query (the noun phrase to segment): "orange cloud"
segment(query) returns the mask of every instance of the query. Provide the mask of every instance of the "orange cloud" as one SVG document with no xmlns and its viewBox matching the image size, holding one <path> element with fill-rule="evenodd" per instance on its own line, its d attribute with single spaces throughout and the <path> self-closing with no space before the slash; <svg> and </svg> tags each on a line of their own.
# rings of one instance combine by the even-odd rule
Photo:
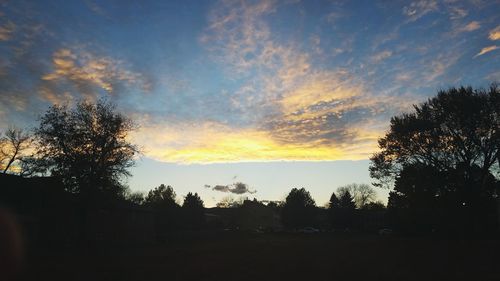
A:
<svg viewBox="0 0 500 281">
<path fill-rule="evenodd" d="M 488 38 L 491 40 L 500 40 L 500 26 L 497 26 L 497 27 L 490 31 L 489 34 Z"/>
<path fill-rule="evenodd" d="M 480 52 L 474 56 L 474 58 L 485 54 L 495 50 L 500 48 L 498 47 L 500 46 L 492 45 L 494 46 L 490 46 L 482 48 Z"/>
<path fill-rule="evenodd" d="M 266 130 L 232 128 L 219 123 L 207 122 L 199 125 L 187 124 L 179 125 L 174 127 L 166 125 L 144 126 L 132 136 L 133 141 L 143 146 L 145 150 L 145 155 L 154 159 L 162 161 L 188 164 L 193 163 L 249 162 L 258 161 L 314 161 L 337 160 L 352 160 L 365 159 L 376 150 L 376 144 L 373 140 L 378 136 L 369 131 L 358 135 L 358 142 L 349 145 L 345 144 L 334 145 L 315 143 L 300 144 L 282 143 L 278 141 Z"/>
<path fill-rule="evenodd" d="M 108 57 L 99 57 L 87 52 L 79 52 L 77 53 L 72 50 L 63 48 L 55 52 L 52 59 L 53 71 L 42 76 L 42 80 L 49 82 L 69 82 L 75 86 L 77 90 L 88 98 L 92 98 L 96 96 L 96 90 L 103 90 L 108 93 L 113 94 L 118 83 L 125 83 L 129 85 L 142 85 L 144 90 L 146 83 L 141 74 L 130 71 L 123 67 L 123 62 L 112 59 Z M 51 99 L 47 91 L 49 91 L 49 85 L 44 85 L 46 89 L 41 91 L 42 98 Z"/>
<path fill-rule="evenodd" d="M 14 32 L 16 27 L 12 22 L 9 22 L 0 27 L 0 41 L 5 41 L 10 40 L 11 37 L 13 32 Z"/>
</svg>

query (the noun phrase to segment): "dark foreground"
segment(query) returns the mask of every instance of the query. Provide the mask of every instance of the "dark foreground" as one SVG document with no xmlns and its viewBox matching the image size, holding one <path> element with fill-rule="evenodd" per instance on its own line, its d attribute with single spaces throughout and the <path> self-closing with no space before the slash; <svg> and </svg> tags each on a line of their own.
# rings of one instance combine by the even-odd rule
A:
<svg viewBox="0 0 500 281">
<path fill-rule="evenodd" d="M 53 250 L 43 249 L 32 250 L 26 262 L 22 280 L 282 280 L 478 280 L 500 280 L 500 240 L 469 240 L 434 238 L 382 237 L 378 236 L 343 236 L 328 234 L 247 234 L 222 232 L 218 234 L 213 233 L 200 238 L 185 236 L 171 238 L 162 245 L 142 247 L 133 246 L 109 247 L 87 247 L 77 250 Z"/>
</svg>

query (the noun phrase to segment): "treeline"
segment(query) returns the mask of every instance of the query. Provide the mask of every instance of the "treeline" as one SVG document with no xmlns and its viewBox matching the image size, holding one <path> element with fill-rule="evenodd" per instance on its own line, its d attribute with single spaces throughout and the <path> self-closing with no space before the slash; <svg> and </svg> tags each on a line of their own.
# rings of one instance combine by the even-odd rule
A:
<svg viewBox="0 0 500 281">
<path fill-rule="evenodd" d="M 500 90 L 495 83 L 487 89 L 474 89 L 470 87 L 451 88 L 414 107 L 412 111 L 391 118 L 389 131 L 379 141 L 380 150 L 371 157 L 370 174 L 376 186 L 390 189 L 390 194 L 384 224 L 402 233 L 435 233 L 481 235 L 498 232 L 500 183 Z M 125 202 L 131 206 L 142 206 L 155 212 L 155 223 L 158 229 L 181 227 L 181 223 L 174 223 L 176 217 L 188 217 L 190 222 L 188 227 L 197 228 L 201 223 L 203 203 L 197 194 L 188 194 L 182 204 L 176 204 L 174 189 L 163 185 L 150 191 L 145 197 L 129 192 L 122 179 L 130 175 L 128 170 L 134 163 L 135 156 L 140 153 L 139 148 L 128 141 L 127 136 L 136 126 L 130 119 L 116 111 L 115 106 L 101 99 L 98 103 L 80 102 L 73 108 L 55 105 L 39 118 L 39 125 L 29 132 L 14 128 L 9 129 L 0 140 L 0 160 L 2 173 L 18 174 L 23 177 L 50 176 L 58 179 L 67 193 L 77 197 L 83 209 L 106 205 L 110 202 Z M 333 193 L 326 209 L 330 226 L 339 229 L 349 229 L 359 227 L 361 210 L 382 210 L 383 206 L 373 201 L 373 190 L 368 186 L 346 186 Z M 318 225 L 318 216 L 322 216 L 314 201 L 305 189 L 292 189 L 282 204 L 269 204 L 265 207 L 273 210 L 281 216 L 280 220 L 287 229 Z"/>
<path fill-rule="evenodd" d="M 205 210 L 202 199 L 195 193 L 188 193 L 182 204 L 177 203 L 176 194 L 173 188 L 162 184 L 148 192 L 146 196 L 140 193 L 133 193 L 125 196 L 125 200 L 140 206 L 151 208 L 156 211 L 158 216 L 156 219 L 158 224 L 164 223 L 164 229 L 178 229 L 183 226 L 193 229 L 209 228 L 215 226 L 207 224 L 204 213 L 218 214 L 216 209 L 232 209 L 234 218 L 219 226 L 228 227 L 247 228 L 251 227 L 256 229 L 263 228 L 275 230 L 295 230 L 307 227 L 313 227 L 324 230 L 336 230 L 340 231 L 367 230 L 362 224 L 367 214 L 374 213 L 379 216 L 378 227 L 384 226 L 381 217 L 385 212 L 386 208 L 382 202 L 376 200 L 376 191 L 367 184 L 351 184 L 340 187 L 332 195 L 329 203 L 325 206 L 318 207 L 308 191 L 304 188 L 293 188 L 283 202 L 279 201 L 262 202 L 255 199 L 240 198 L 240 200 L 231 200 L 224 198 L 218 203 L 216 208 Z M 266 217 L 266 212 L 268 217 L 275 215 L 276 219 L 270 222 Z M 245 220 L 254 220 L 255 223 L 250 224 Z M 245 210 L 252 210 L 246 214 Z M 184 217 L 180 214 L 185 211 Z"/>
</svg>

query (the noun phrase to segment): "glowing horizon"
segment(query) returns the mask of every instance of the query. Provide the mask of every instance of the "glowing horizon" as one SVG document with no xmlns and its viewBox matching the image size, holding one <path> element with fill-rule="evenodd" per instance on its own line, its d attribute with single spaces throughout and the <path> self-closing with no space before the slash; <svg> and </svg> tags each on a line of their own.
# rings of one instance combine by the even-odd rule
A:
<svg viewBox="0 0 500 281">
<path fill-rule="evenodd" d="M 40 1 L 0 1 L 0 130 L 12 125 L 24 128 L 36 127 L 37 117 L 53 104 L 73 104 L 80 99 L 95 100 L 104 97 L 117 105 L 117 109 L 137 123 L 139 128 L 129 138 L 142 147 L 147 161 L 173 169 L 169 164 L 184 165 L 185 171 L 195 171 L 192 177 L 210 178 L 208 166 L 201 170 L 194 168 L 197 164 L 217 165 L 222 162 L 237 166 L 241 163 L 254 163 L 237 174 L 251 174 L 261 162 L 272 168 L 283 162 L 291 167 L 296 162 L 310 161 L 309 170 L 338 160 L 348 169 L 358 169 L 362 177 L 352 176 L 351 180 L 369 182 L 367 160 L 377 149 L 377 139 L 387 131 L 390 118 L 435 95 L 438 90 L 461 85 L 484 87 L 500 79 L 500 33 L 499 4 L 492 1 L 454 1 L 422 0 L 392 2 L 382 1 L 295 1 L 261 0 L 237 1 L 93 1 Z M 258 196 L 274 197 L 272 184 L 260 183 Z M 318 183 L 323 188 L 346 181 L 333 179 L 325 174 Z M 138 168 L 131 171 L 134 177 L 151 184 L 144 175 L 149 171 Z M 182 191 L 204 188 L 188 177 Z M 169 179 L 160 173 L 153 184 L 169 183 Z M 132 180 L 134 189 L 152 188 L 140 182 Z M 219 184 L 228 184 L 228 179 L 218 170 Z M 360 160 L 364 165 L 356 165 L 342 160 Z"/>
</svg>

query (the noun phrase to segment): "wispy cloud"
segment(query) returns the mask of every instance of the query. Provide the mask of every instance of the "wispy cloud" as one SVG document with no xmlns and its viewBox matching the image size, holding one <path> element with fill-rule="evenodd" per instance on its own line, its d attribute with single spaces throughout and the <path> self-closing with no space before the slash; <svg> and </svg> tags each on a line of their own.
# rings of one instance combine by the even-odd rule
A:
<svg viewBox="0 0 500 281">
<path fill-rule="evenodd" d="M 374 54 L 371 58 L 371 59 L 374 63 L 378 63 L 392 56 L 392 52 L 393 51 L 387 50 Z"/>
<path fill-rule="evenodd" d="M 493 46 L 488 46 L 481 49 L 482 50 L 473 57 L 475 58 L 479 56 L 481 56 L 492 51 L 499 49 L 500 47 L 495 45 L 491 45 Z"/>
<path fill-rule="evenodd" d="M 438 10 L 438 5 L 437 1 L 433 0 L 418 0 L 420 1 L 415 1 L 411 3 L 403 8 L 403 14 L 407 16 L 409 22 L 415 21 L 429 13 L 434 12 Z"/>
<path fill-rule="evenodd" d="M 16 28 L 15 24 L 9 21 L 10 22 L 5 23 L 4 25 L 0 26 L 0 41 L 6 41 L 10 40 Z"/>
<path fill-rule="evenodd" d="M 465 9 L 461 7 L 455 6 L 451 6 L 449 10 L 450 18 L 451 20 L 455 20 L 463 18 L 467 16 L 468 15 L 468 11 Z"/>
<path fill-rule="evenodd" d="M 465 32 L 470 32 L 479 29 L 481 26 L 479 22 L 477 21 L 472 21 L 458 30 Z"/>
<path fill-rule="evenodd" d="M 87 98 L 94 98 L 101 89 L 109 94 L 114 94 L 121 83 L 138 86 L 143 88 L 146 87 L 146 83 L 141 74 L 126 69 L 123 62 L 107 57 L 99 57 L 89 52 L 83 51 L 76 52 L 70 49 L 64 48 L 58 50 L 53 54 L 52 61 L 53 71 L 42 76 L 41 80 L 48 82 L 41 86 L 41 97 L 54 100 L 49 93 L 57 84 L 64 83 L 68 83 Z"/>
</svg>

